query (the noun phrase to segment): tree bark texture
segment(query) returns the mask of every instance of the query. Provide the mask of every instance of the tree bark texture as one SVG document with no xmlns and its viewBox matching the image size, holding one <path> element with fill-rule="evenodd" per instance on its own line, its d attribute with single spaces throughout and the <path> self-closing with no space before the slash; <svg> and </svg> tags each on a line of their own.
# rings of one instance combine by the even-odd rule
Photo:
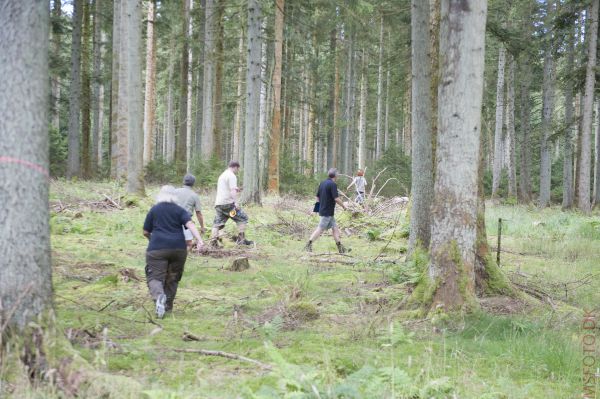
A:
<svg viewBox="0 0 600 399">
<path fill-rule="evenodd" d="M 154 152 L 153 144 L 154 142 L 156 97 L 156 70 L 155 66 L 156 60 L 156 38 L 154 32 L 154 24 L 156 13 L 155 0 L 151 0 L 148 4 L 147 21 L 146 56 L 146 69 L 145 90 L 144 113 L 144 145 L 143 162 L 145 167 L 152 159 Z"/>
<path fill-rule="evenodd" d="M 261 193 L 259 185 L 258 133 L 260 107 L 261 73 L 261 51 L 262 47 L 261 32 L 261 23 L 262 21 L 261 12 L 258 0 L 249 0 L 248 5 L 248 38 L 247 42 L 246 107 L 244 148 L 244 163 L 243 167 L 244 179 L 244 189 L 242 193 L 242 201 L 261 204 Z"/>
<path fill-rule="evenodd" d="M 589 31 L 586 31 L 586 37 L 589 33 L 588 48 L 588 59 L 586 67 L 585 93 L 584 97 L 582 123 L 581 148 L 581 154 L 580 167 L 578 171 L 579 177 L 578 196 L 577 200 L 578 208 L 588 214 L 591 210 L 591 198 L 590 194 L 591 172 L 592 168 L 591 161 L 592 146 L 591 142 L 592 138 L 592 126 L 594 95 L 597 45 L 598 24 L 599 0 L 592 0 L 591 11 L 589 15 L 590 20 Z"/>
<path fill-rule="evenodd" d="M 202 119 L 203 123 L 202 127 L 201 144 L 201 156 L 203 160 L 208 160 L 214 152 L 213 121 L 214 101 L 213 97 L 214 93 L 215 61 L 215 22 L 217 10 L 216 11 L 215 0 L 206 0 L 205 10 L 204 59 L 203 103 L 202 112 Z"/>
<path fill-rule="evenodd" d="M 284 14 L 284 0 L 275 0 L 275 14 L 274 31 L 275 35 L 274 52 L 274 66 L 272 82 L 273 92 L 273 111 L 271 133 L 271 138 L 269 148 L 268 181 L 268 192 L 279 195 L 279 169 L 281 141 L 281 85 L 283 42 Z"/>
<path fill-rule="evenodd" d="M 563 152 L 564 156 L 563 167 L 563 194 L 562 205 L 563 209 L 569 209 L 573 207 L 574 201 L 573 170 L 573 146 L 572 146 L 574 122 L 574 107 L 573 103 L 574 97 L 574 90 L 572 77 L 566 77 L 564 93 L 565 109 L 565 134 L 563 140 Z M 571 29 L 567 37 L 567 70 L 573 70 L 575 66 L 575 31 Z"/>
<path fill-rule="evenodd" d="M 431 223 L 430 214 L 433 197 L 433 176 L 431 112 L 430 79 L 430 68 L 431 62 L 429 52 L 430 40 L 429 33 L 429 15 L 430 9 L 428 0 L 412 0 L 411 17 L 411 54 L 412 65 L 411 92 L 411 124 L 413 141 L 411 162 L 412 168 L 410 225 L 409 244 L 409 252 L 411 252 L 418 246 L 429 248 L 431 229 Z"/>
<path fill-rule="evenodd" d="M 547 33 L 548 37 L 545 51 L 544 62 L 544 71 L 542 93 L 542 99 L 543 103 L 542 110 L 542 137 L 541 141 L 539 198 L 539 206 L 544 207 L 548 206 L 550 202 L 551 186 L 551 165 L 550 142 L 550 137 L 552 133 L 552 118 L 554 110 L 554 79 L 555 69 L 552 51 L 554 41 L 552 37 L 553 33 L 550 29 L 551 19 L 553 12 L 552 0 L 547 4 Z"/>
<path fill-rule="evenodd" d="M 67 171 L 67 178 L 72 178 L 80 175 L 80 122 L 81 106 L 80 102 L 81 92 L 81 41 L 83 17 L 83 0 L 74 0 L 73 5 L 73 25 L 72 36 L 71 59 L 71 82 L 69 100 L 68 148 Z"/>
<path fill-rule="evenodd" d="M 47 1 L 3 0 L 0 4 L 0 77 L 0 111 L 0 182 L 0 202 L 3 206 L 0 215 L 0 267 L 0 302 L 4 313 L 13 312 L 9 326 L 23 329 L 29 321 L 35 321 L 37 316 L 52 308 L 52 287 L 50 253 L 49 204 L 49 151 L 48 128 L 49 84 L 48 55 L 49 13 Z"/>
<path fill-rule="evenodd" d="M 504 153 L 503 138 L 504 108 L 504 85 L 505 75 L 506 53 L 505 47 L 501 44 L 499 49 L 496 92 L 496 112 L 494 142 L 494 147 L 493 168 L 492 172 L 493 176 L 492 187 L 492 197 L 496 197 L 500 184 L 502 174 Z"/>
<path fill-rule="evenodd" d="M 440 56 L 439 115 L 438 139 L 431 237 L 429 275 L 434 288 L 431 309 L 458 310 L 469 306 L 474 290 L 474 275 L 476 240 L 477 236 L 478 180 L 485 41 L 485 29 L 487 5 L 485 1 L 465 1 L 441 0 Z"/>
</svg>

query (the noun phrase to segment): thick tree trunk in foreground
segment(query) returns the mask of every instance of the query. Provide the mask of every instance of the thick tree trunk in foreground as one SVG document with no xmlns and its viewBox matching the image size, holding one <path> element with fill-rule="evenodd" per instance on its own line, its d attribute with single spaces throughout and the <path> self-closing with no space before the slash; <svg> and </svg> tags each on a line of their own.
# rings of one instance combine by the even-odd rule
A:
<svg viewBox="0 0 600 399">
<path fill-rule="evenodd" d="M 551 184 L 551 167 L 550 138 L 552 131 L 552 118 L 554 110 L 554 76 L 555 70 L 552 50 L 554 41 L 552 37 L 553 33 L 550 29 L 551 17 L 553 10 L 552 2 L 548 2 L 547 9 L 547 35 L 549 35 L 546 46 L 544 60 L 544 71 L 542 93 L 543 108 L 542 109 L 542 131 L 540 163 L 539 207 L 544 207 L 548 206 L 550 202 Z"/>
<path fill-rule="evenodd" d="M 244 190 L 242 193 L 242 201 L 260 204 L 261 200 L 259 181 L 258 136 L 260 105 L 260 96 L 261 84 L 260 80 L 261 72 L 261 20 L 262 22 L 261 12 L 258 0 L 249 0 L 248 7 L 247 73 L 246 78 L 246 87 L 247 91 L 246 104 L 245 132 L 244 147 L 244 163 L 243 167 L 244 175 Z"/>
<path fill-rule="evenodd" d="M 572 208 L 574 201 L 573 170 L 573 148 L 572 144 L 574 123 L 573 86 L 573 81 L 570 76 L 566 78 L 564 93 L 565 107 L 565 134 L 563 140 L 563 150 L 564 154 L 563 169 L 563 196 L 562 205 L 563 209 L 568 209 Z M 574 30 L 572 28 L 568 35 L 567 52 L 567 70 L 573 70 L 575 62 Z"/>
<path fill-rule="evenodd" d="M 144 144 L 143 163 L 145 167 L 152 159 L 154 151 L 153 145 L 154 143 L 155 112 L 156 102 L 155 96 L 156 74 L 155 66 L 156 60 L 156 40 L 154 32 L 155 10 L 155 0 L 151 0 L 148 5 L 147 22 L 146 61 L 146 76 L 144 110 Z"/>
<path fill-rule="evenodd" d="M 436 167 L 430 253 L 429 277 L 433 290 L 430 306 L 432 310 L 441 308 L 446 311 L 462 309 L 469 306 L 474 292 L 474 279 L 478 200 L 478 176 L 485 41 L 485 29 L 487 5 L 485 1 L 462 1 L 459 8 L 453 0 L 442 0 L 441 12 L 440 49 L 439 121 Z"/>
<path fill-rule="evenodd" d="M 127 181 L 126 188 L 128 193 L 144 195 L 143 154 L 143 144 L 144 140 L 143 127 L 142 82 L 142 70 L 141 66 L 142 50 L 142 30 L 141 23 L 142 19 L 141 0 L 123 0 L 123 12 L 121 21 L 126 32 L 127 38 L 123 38 L 126 43 L 125 62 L 121 64 L 124 68 L 124 75 L 127 81 L 120 83 L 128 86 L 126 99 L 128 114 L 128 148 Z"/>
<path fill-rule="evenodd" d="M 49 26 L 48 3 L 41 1 L 3 0 L 0 15 L 0 77 L 0 111 L 0 180 L 2 184 L 0 191 L 0 200 L 3 210 L 0 214 L 0 264 L 0 301 L 3 315 L 12 312 L 12 320 L 1 320 L 13 328 L 22 329 L 39 315 L 52 307 L 52 300 L 48 195 L 49 187 L 48 101 L 49 97 L 48 64 L 48 42 Z"/>
<path fill-rule="evenodd" d="M 83 0 L 74 0 L 73 5 L 73 26 L 72 37 L 71 60 L 71 81 L 69 101 L 68 151 L 67 168 L 67 178 L 72 178 L 80 174 L 80 118 L 81 106 L 80 102 L 81 92 L 81 36 L 83 17 Z"/>
<path fill-rule="evenodd" d="M 494 140 L 494 145 L 493 168 L 492 172 L 493 176 L 492 187 L 492 197 L 495 198 L 499 188 L 502 174 L 504 153 L 503 142 L 504 103 L 504 84 L 505 74 L 506 52 L 504 45 L 500 45 L 498 60 L 498 68 L 496 92 L 496 112 Z"/>
<path fill-rule="evenodd" d="M 586 70 L 585 93 L 583 107 L 581 147 L 581 159 L 579 163 L 580 167 L 578 171 L 579 179 L 577 204 L 579 209 L 586 213 L 591 212 L 591 198 L 590 193 L 591 171 L 591 149 L 593 108 L 594 98 L 595 74 L 597 46 L 599 0 L 593 0 L 590 14 L 589 15 L 590 21 L 589 30 L 586 34 L 586 37 L 589 33 L 588 48 L 588 58 Z"/>
<path fill-rule="evenodd" d="M 274 55 L 274 67 L 272 80 L 273 94 L 273 111 L 271 133 L 271 138 L 269 148 L 268 181 L 268 191 L 273 194 L 279 194 L 279 168 L 281 140 L 281 82 L 282 64 L 283 42 L 284 14 L 284 0 L 275 0 L 275 19 L 274 28 L 275 32 Z"/>
<path fill-rule="evenodd" d="M 429 0 L 413 0 L 411 13 L 412 61 L 412 90 L 411 97 L 412 101 L 411 122 L 412 135 L 414 139 L 412 150 L 412 164 L 411 203 L 409 246 L 410 253 L 418 246 L 429 248 L 431 229 L 430 210 L 433 198 L 433 175 L 431 113 L 430 78 L 430 58 L 428 50 L 430 45 L 429 28 Z"/>
</svg>

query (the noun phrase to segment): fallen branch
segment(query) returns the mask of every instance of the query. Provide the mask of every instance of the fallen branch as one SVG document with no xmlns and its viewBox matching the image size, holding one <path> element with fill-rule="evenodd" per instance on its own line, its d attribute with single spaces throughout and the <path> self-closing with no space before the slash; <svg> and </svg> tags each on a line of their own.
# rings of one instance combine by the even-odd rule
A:
<svg viewBox="0 0 600 399">
<path fill-rule="evenodd" d="M 232 353 L 225 352 L 221 351 L 210 350 L 198 349 L 180 349 L 174 348 L 173 351 L 183 353 L 195 353 L 206 356 L 215 356 L 222 357 L 234 360 L 238 360 L 254 364 L 264 369 L 271 370 L 272 366 L 268 364 L 246 357 Z"/>
<path fill-rule="evenodd" d="M 105 194 L 103 194 L 103 195 L 108 202 L 109 202 L 115 207 L 121 210 L 123 209 L 120 205 L 115 202 L 115 201 Z"/>
</svg>

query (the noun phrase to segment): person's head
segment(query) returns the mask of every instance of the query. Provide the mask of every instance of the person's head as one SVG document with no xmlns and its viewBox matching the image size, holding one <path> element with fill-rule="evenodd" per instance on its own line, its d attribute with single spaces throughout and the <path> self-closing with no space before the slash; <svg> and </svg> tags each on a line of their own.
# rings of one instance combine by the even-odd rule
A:
<svg viewBox="0 0 600 399">
<path fill-rule="evenodd" d="M 357 176 L 364 176 L 364 171 L 361 169 L 360 168 L 357 172 Z"/>
<path fill-rule="evenodd" d="M 233 160 L 229 162 L 228 166 L 233 172 L 237 174 L 238 173 L 240 168 L 240 163 L 237 161 Z"/>
<path fill-rule="evenodd" d="M 166 186 L 162 186 L 159 192 L 156 197 L 156 204 L 164 202 L 169 202 L 173 203 L 177 201 L 176 193 L 174 187 L 170 185 L 164 185 Z"/>
<path fill-rule="evenodd" d="M 195 176 L 189 173 L 185 175 L 183 179 L 183 184 L 186 186 L 192 187 L 195 183 Z"/>
<path fill-rule="evenodd" d="M 337 178 L 338 174 L 338 172 L 336 168 L 332 168 L 328 170 L 328 176 L 330 179 L 335 180 Z"/>
</svg>

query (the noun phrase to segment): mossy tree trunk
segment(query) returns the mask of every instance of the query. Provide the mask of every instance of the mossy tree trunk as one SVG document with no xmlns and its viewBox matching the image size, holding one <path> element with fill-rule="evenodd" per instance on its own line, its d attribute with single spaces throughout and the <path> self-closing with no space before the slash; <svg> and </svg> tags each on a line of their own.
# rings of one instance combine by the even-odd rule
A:
<svg viewBox="0 0 600 399">
<path fill-rule="evenodd" d="M 440 51 L 440 79 L 438 103 L 439 120 L 431 236 L 429 273 L 429 283 L 431 287 L 431 310 L 450 311 L 468 309 L 474 300 L 475 270 L 475 252 L 477 236 L 478 180 L 485 43 L 485 32 L 487 5 L 485 1 L 462 1 L 460 6 L 449 0 L 442 0 L 441 6 Z"/>
</svg>

